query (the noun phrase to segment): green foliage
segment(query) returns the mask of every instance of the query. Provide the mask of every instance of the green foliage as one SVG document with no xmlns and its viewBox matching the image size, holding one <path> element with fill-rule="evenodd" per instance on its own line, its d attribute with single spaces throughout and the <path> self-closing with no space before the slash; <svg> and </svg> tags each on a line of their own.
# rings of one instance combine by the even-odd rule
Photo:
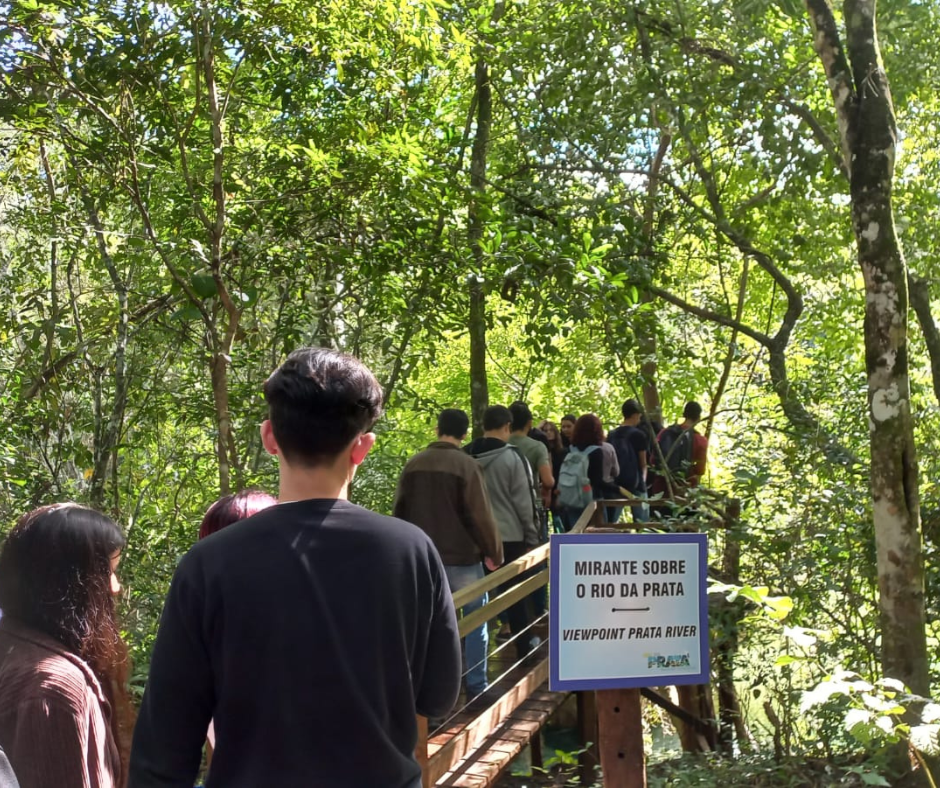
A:
<svg viewBox="0 0 940 788">
<path fill-rule="evenodd" d="M 742 518 L 732 531 L 711 537 L 715 565 L 729 544 L 741 545 L 740 574 L 712 587 L 729 602 L 714 625 L 714 644 L 736 643 L 735 679 L 757 748 L 771 747 L 776 732 L 764 704 L 780 716 L 784 756 L 810 756 L 805 769 L 760 758 L 711 764 L 714 774 L 681 765 L 652 784 L 824 784 L 823 775 L 857 785 L 873 778 L 867 764 L 823 765 L 858 747 L 854 731 L 911 739 L 915 730 L 844 692 L 818 712 L 819 730 L 800 716 L 800 697 L 838 663 L 877 681 L 880 647 L 869 479 L 861 469 L 869 440 L 862 328 L 865 289 L 852 260 L 847 187 L 826 143 L 837 139 L 837 125 L 801 5 L 793 2 L 597 4 L 576 0 L 469 6 L 365 0 L 348 2 L 70 5 L 50 0 L 0 2 L 0 331 L 0 532 L 38 503 L 74 498 L 109 510 L 127 529 L 124 612 L 139 689 L 168 579 L 220 489 L 219 442 L 222 414 L 230 415 L 232 484 L 276 489 L 276 465 L 259 444 L 263 380 L 289 350 L 303 344 L 328 344 L 362 356 L 387 388 L 388 407 L 374 451 L 355 477 L 353 500 L 389 512 L 401 465 L 431 439 L 438 409 L 469 406 L 468 282 L 481 281 L 486 295 L 490 401 L 528 400 L 537 419 L 594 411 L 612 427 L 625 397 L 641 397 L 652 373 L 667 424 L 692 397 L 712 411 L 707 485 L 742 500 Z M 937 131 L 938 13 L 933 4 L 882 3 L 880 35 L 903 139 L 895 186 L 897 222 L 911 267 L 928 281 L 937 279 Z M 937 404 L 922 335 L 914 331 L 912 382 L 925 528 L 928 619 L 940 621 L 940 477 Z M 485 192 L 476 195 L 484 223 L 479 259 L 467 244 L 474 63 L 484 56 L 495 96 Z M 859 461 L 836 464 L 823 451 L 827 437 Z M 787 379 L 769 361 L 780 345 Z M 936 655 L 940 625 L 928 633 Z"/>
</svg>

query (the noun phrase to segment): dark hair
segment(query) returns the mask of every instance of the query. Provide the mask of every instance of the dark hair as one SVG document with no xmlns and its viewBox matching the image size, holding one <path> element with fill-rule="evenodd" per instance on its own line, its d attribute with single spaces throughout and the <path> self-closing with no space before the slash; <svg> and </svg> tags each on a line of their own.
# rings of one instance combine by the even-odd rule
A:
<svg viewBox="0 0 940 788">
<path fill-rule="evenodd" d="M 577 417 L 572 414 L 565 414 L 559 421 L 568 421 L 574 424 L 577 422 Z"/>
<path fill-rule="evenodd" d="M 447 436 L 462 439 L 466 436 L 469 428 L 469 418 L 467 413 L 460 409 L 449 408 L 441 411 L 438 417 L 437 424 L 437 431 L 439 436 Z"/>
<path fill-rule="evenodd" d="M 540 423 L 539 428 L 545 433 L 549 448 L 552 453 L 559 453 L 565 451 L 560 432 L 557 426 L 549 420 L 545 420 Z M 553 437 L 549 437 L 547 433 L 548 428 L 552 430 L 554 434 Z"/>
<path fill-rule="evenodd" d="M 499 405 L 494 405 L 485 409 L 483 416 L 483 427 L 485 431 L 497 430 L 512 422 L 512 415 L 507 407 Z"/>
<path fill-rule="evenodd" d="M 512 431 L 516 431 L 523 430 L 533 419 L 531 411 L 527 405 L 521 401 L 517 401 L 512 403 L 509 407 L 510 412 L 512 416 Z"/>
<path fill-rule="evenodd" d="M 347 354 L 324 348 L 303 348 L 292 352 L 284 362 L 265 382 L 264 391 L 274 436 L 284 457 L 290 462 L 309 467 L 331 461 L 358 436 L 368 431 L 382 413 L 383 392 L 376 378 L 362 362 Z"/>
<path fill-rule="evenodd" d="M 587 447 L 593 445 L 602 445 L 604 441 L 604 433 L 603 426 L 599 418 L 593 414 L 584 414 L 576 421 L 571 438 L 571 444 L 583 451 Z"/>
<path fill-rule="evenodd" d="M 634 415 L 642 412 L 637 400 L 632 398 L 625 401 L 622 406 L 622 415 L 624 419 L 628 419 Z"/>
<path fill-rule="evenodd" d="M 234 523 L 247 518 L 278 503 L 274 497 L 262 491 L 253 489 L 248 489 L 238 493 L 224 496 L 211 505 L 204 516 L 199 531 L 200 540 Z"/>
<path fill-rule="evenodd" d="M 690 420 L 699 421 L 702 415 L 702 407 L 698 402 L 690 401 L 685 406 L 683 412 L 683 417 Z"/>
<path fill-rule="evenodd" d="M 123 549 L 127 542 L 119 527 L 105 515 L 72 502 L 41 507 L 23 516 L 9 533 L 0 552 L 0 609 L 8 616 L 56 640 L 90 666 L 114 710 L 111 721 L 112 732 L 120 748 L 124 736 L 119 734 L 122 714 L 129 709 L 126 686 L 128 671 L 128 651 L 121 637 L 111 585 L 111 557 Z"/>
</svg>

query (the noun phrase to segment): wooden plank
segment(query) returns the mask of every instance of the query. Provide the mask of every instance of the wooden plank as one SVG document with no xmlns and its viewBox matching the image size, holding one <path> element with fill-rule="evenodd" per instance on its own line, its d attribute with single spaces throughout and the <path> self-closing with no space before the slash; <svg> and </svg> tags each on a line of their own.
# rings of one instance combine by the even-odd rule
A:
<svg viewBox="0 0 940 788">
<path fill-rule="evenodd" d="M 431 784 L 435 783 L 491 734 L 493 730 L 525 701 L 530 693 L 546 681 L 548 677 L 548 659 L 542 661 L 516 683 L 512 688 L 453 737 L 429 758 L 427 770 Z"/>
<path fill-rule="evenodd" d="M 598 718 L 600 759 L 606 785 L 622 788 L 647 788 L 642 722 L 641 699 L 639 689 L 612 689 L 596 691 Z"/>
<path fill-rule="evenodd" d="M 527 579 L 496 597 L 491 602 L 459 620 L 458 624 L 459 632 L 462 637 L 490 620 L 539 588 L 547 584 L 549 580 L 549 573 L 546 569 Z"/>
<path fill-rule="evenodd" d="M 454 605 L 459 608 L 483 595 L 491 590 L 521 574 L 538 564 L 547 560 L 549 552 L 549 543 L 535 548 L 509 564 L 502 567 L 483 578 L 461 589 L 453 595 Z"/>
</svg>

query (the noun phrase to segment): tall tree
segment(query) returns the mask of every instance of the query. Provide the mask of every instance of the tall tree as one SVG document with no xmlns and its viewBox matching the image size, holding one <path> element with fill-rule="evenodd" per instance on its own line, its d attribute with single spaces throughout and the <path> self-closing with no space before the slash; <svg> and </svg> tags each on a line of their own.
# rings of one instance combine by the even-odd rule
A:
<svg viewBox="0 0 940 788">
<path fill-rule="evenodd" d="M 917 464 L 912 423 L 908 349 L 908 273 L 894 221 L 892 193 L 898 133 L 889 83 L 882 61 L 877 34 L 875 0 L 846 0 L 843 10 L 845 29 L 843 37 L 828 0 L 805 0 L 814 33 L 814 45 L 824 68 L 834 102 L 844 165 L 849 177 L 853 229 L 857 244 L 857 257 L 864 279 L 866 295 L 864 333 L 870 424 L 871 486 L 877 559 L 883 670 L 886 676 L 904 681 L 914 692 L 925 695 L 929 692 L 924 603 L 924 566 L 921 539 Z"/>
</svg>

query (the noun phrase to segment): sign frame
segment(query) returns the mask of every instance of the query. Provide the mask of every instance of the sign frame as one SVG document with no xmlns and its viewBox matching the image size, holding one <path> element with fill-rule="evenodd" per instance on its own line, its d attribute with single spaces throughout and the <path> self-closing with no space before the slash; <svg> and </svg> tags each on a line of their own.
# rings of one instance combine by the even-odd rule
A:
<svg viewBox="0 0 940 788">
<path fill-rule="evenodd" d="M 708 617 L 707 571 L 707 533 L 567 533 L 552 535 L 550 545 L 550 602 L 549 631 L 550 635 L 549 688 L 553 691 L 632 689 L 647 687 L 705 684 L 710 681 L 710 659 Z M 588 543 L 593 545 L 668 544 L 695 544 L 698 548 L 699 585 L 696 590 L 699 595 L 698 606 L 698 619 L 700 672 L 682 675 L 656 675 L 613 678 L 561 678 L 559 661 L 561 638 L 560 616 L 555 612 L 560 610 L 560 559 L 563 546 Z"/>
</svg>

